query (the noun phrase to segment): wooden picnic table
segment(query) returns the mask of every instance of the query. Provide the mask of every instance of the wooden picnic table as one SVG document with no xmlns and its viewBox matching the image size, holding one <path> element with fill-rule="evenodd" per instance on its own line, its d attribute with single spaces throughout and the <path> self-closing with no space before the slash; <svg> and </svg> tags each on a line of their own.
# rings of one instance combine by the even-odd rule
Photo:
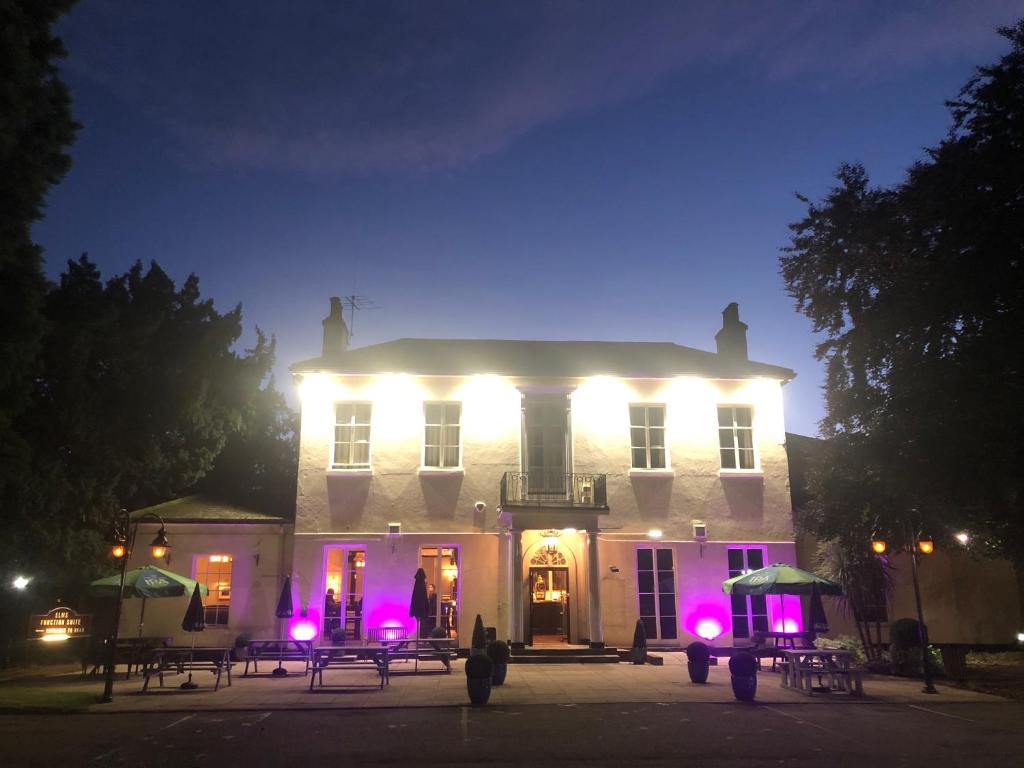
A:
<svg viewBox="0 0 1024 768">
<path fill-rule="evenodd" d="M 799 692 L 809 695 L 817 692 L 844 691 L 854 695 L 863 695 L 862 672 L 853 666 L 853 653 L 844 649 L 814 648 L 810 649 L 793 649 L 785 650 L 780 685 L 786 688 L 793 687 Z M 812 682 L 818 678 L 819 686 L 815 687 Z M 824 679 L 828 679 L 828 686 L 823 685 Z"/>
<path fill-rule="evenodd" d="M 757 631 L 753 635 L 753 643 L 752 652 L 758 659 L 772 657 L 772 672 L 776 671 L 778 660 L 783 657 L 784 649 L 813 648 L 814 633 L 803 632 Z"/>
<path fill-rule="evenodd" d="M 163 678 L 165 673 L 183 674 L 189 671 L 204 670 L 209 671 L 216 675 L 214 691 L 219 689 L 222 673 L 226 670 L 228 687 L 232 684 L 231 675 L 231 648 L 223 647 L 210 647 L 171 646 L 153 649 L 151 657 L 143 669 L 144 680 L 142 690 L 143 694 L 147 691 L 151 677 L 158 676 L 159 684 L 163 688 Z"/>
<path fill-rule="evenodd" d="M 159 647 L 170 645 L 170 638 L 162 637 L 119 637 L 115 647 L 114 666 L 121 664 L 126 664 L 126 679 L 130 678 L 133 666 L 138 674 L 150 658 L 152 649 Z M 81 660 L 82 675 L 97 674 L 100 668 L 105 668 L 107 661 L 107 653 L 109 638 L 87 649 Z"/>
<path fill-rule="evenodd" d="M 398 640 L 384 640 L 378 641 L 388 646 L 389 650 L 388 655 L 389 662 L 396 660 L 414 660 L 414 673 L 418 673 L 418 665 L 420 661 L 438 661 L 444 666 L 447 673 L 451 674 L 451 662 L 457 654 L 457 638 L 406 638 Z"/>
<path fill-rule="evenodd" d="M 380 680 L 379 688 L 383 689 L 385 682 L 389 683 L 389 650 L 387 645 L 372 646 L 368 645 L 322 645 L 313 649 L 311 660 L 312 673 L 310 677 L 309 691 L 314 690 L 314 683 L 319 679 L 319 686 L 323 687 L 323 671 L 329 669 L 373 669 L 378 673 Z"/>
<path fill-rule="evenodd" d="M 247 676 L 251 661 L 254 673 L 258 673 L 258 661 L 263 660 L 278 661 L 278 669 L 282 669 L 282 661 L 300 661 L 304 663 L 304 677 L 309 670 L 313 648 L 313 640 L 275 639 L 253 639 L 248 642 L 248 655 L 246 659 L 243 676 Z"/>
</svg>

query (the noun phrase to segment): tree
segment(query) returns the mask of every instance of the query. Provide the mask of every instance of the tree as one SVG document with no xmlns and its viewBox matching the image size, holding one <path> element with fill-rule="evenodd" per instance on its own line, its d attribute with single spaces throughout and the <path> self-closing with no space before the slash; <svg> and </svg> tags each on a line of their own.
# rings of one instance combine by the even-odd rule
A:
<svg viewBox="0 0 1024 768">
<path fill-rule="evenodd" d="M 10 486 L 29 471 L 28 447 L 11 422 L 29 403 L 42 333 L 42 306 L 46 289 L 41 249 L 31 241 L 30 226 L 42 216 L 45 197 L 49 189 L 61 180 L 71 165 L 65 149 L 71 144 L 78 127 L 71 117 L 69 92 L 59 78 L 56 62 L 66 54 L 60 40 L 52 35 L 53 24 L 73 5 L 72 0 L 0 0 L 0 70 L 4 81 L 0 93 L 0 510 L 11 506 Z"/>
<path fill-rule="evenodd" d="M 239 455 L 260 457 L 264 464 L 278 460 L 294 468 L 294 437 L 287 430 L 293 418 L 269 380 L 275 344 L 258 331 L 256 345 L 240 354 L 232 351 L 241 333 L 241 307 L 222 314 L 200 296 L 198 279 L 192 274 L 180 288 L 155 264 L 145 269 L 138 263 L 127 273 L 103 282 L 96 267 L 84 256 L 69 266 L 44 303 L 47 328 L 32 404 L 15 423 L 21 433 L 31 437 L 32 470 L 20 481 L 7 535 L 0 539 L 0 554 L 50 576 L 52 589 L 69 597 L 92 575 L 106 550 L 112 513 L 122 507 L 131 509 L 161 502 L 190 491 L 212 471 L 230 444 Z M 260 491 L 271 473 L 264 469 L 261 478 L 253 461 L 248 479 L 244 463 L 236 462 L 228 492 L 247 486 Z"/>
<path fill-rule="evenodd" d="M 871 528 L 886 529 L 896 544 L 906 540 L 908 526 L 971 530 L 978 549 L 1024 563 L 1024 445 L 1019 437 L 1024 420 L 1024 201 L 1024 23 L 999 31 L 1010 41 L 1011 50 L 992 66 L 979 68 L 950 107 L 953 120 L 948 135 L 893 188 L 873 188 L 863 166 L 841 165 L 837 185 L 819 204 L 800 198 L 809 208 L 805 218 L 791 226 L 794 237 L 779 261 L 788 291 L 824 338 L 815 352 L 826 364 L 824 435 L 833 439 L 829 457 L 812 476 L 817 531 L 824 536 L 860 535 Z"/>
</svg>

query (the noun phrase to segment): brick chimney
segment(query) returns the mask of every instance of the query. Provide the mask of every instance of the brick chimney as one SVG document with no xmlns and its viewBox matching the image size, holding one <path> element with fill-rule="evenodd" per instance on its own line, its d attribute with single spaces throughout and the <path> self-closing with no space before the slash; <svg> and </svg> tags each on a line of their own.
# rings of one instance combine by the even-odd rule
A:
<svg viewBox="0 0 1024 768">
<path fill-rule="evenodd" d="M 330 297 L 331 306 L 329 316 L 323 320 L 323 340 L 322 355 L 326 357 L 335 356 L 347 350 L 349 345 L 350 333 L 343 318 L 341 297 Z"/>
<path fill-rule="evenodd" d="M 748 360 L 746 332 L 749 327 L 739 319 L 738 303 L 732 302 L 723 311 L 723 325 L 720 331 L 715 336 L 717 351 L 719 355 L 737 360 Z"/>
</svg>

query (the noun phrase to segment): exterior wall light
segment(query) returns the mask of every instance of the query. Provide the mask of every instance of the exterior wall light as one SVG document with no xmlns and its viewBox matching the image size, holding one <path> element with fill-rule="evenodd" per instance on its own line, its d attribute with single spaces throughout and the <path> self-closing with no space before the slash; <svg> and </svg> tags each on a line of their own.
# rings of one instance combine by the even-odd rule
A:
<svg viewBox="0 0 1024 768">
<path fill-rule="evenodd" d="M 647 536 L 652 539 L 659 539 L 662 537 L 663 533 L 661 529 L 651 529 L 647 532 Z"/>
</svg>

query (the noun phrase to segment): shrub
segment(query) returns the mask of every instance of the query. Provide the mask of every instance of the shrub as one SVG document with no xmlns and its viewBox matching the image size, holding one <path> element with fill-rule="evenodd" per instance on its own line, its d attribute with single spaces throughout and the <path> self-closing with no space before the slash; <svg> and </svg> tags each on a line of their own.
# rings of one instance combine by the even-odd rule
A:
<svg viewBox="0 0 1024 768">
<path fill-rule="evenodd" d="M 507 644 L 499 639 L 487 644 L 486 653 L 494 664 L 507 664 L 510 656 L 510 652 Z"/>
<path fill-rule="evenodd" d="M 482 651 L 486 648 L 486 634 L 481 615 L 477 613 L 472 634 L 471 648 Z"/>
<path fill-rule="evenodd" d="M 489 657 L 485 654 L 479 654 L 468 657 L 466 662 L 465 671 L 468 678 L 477 679 L 490 679 L 493 672 L 493 663 Z"/>
<path fill-rule="evenodd" d="M 646 632 L 642 621 L 638 619 L 635 626 L 632 648 L 635 649 L 645 649 L 647 646 L 646 639 Z"/>
<path fill-rule="evenodd" d="M 339 644 L 343 644 L 346 639 L 346 634 L 345 629 L 341 628 L 334 628 L 331 632 L 331 639 L 332 643 Z"/>
<path fill-rule="evenodd" d="M 446 632 L 442 627 L 436 627 L 431 630 L 429 637 L 432 639 L 444 639 L 448 636 Z"/>
<path fill-rule="evenodd" d="M 837 648 L 852 652 L 855 661 L 860 664 L 865 664 L 867 659 L 862 642 L 859 639 L 849 635 L 842 635 L 835 638 L 817 638 L 814 645 L 819 648 Z"/>
<path fill-rule="evenodd" d="M 890 650 L 893 673 L 900 675 L 914 676 L 922 674 L 920 647 L 920 640 L 917 620 L 910 618 L 902 618 L 892 623 L 890 627 Z M 933 648 L 929 648 L 929 660 L 930 668 L 934 671 L 938 665 Z"/>
<path fill-rule="evenodd" d="M 743 650 L 732 655 L 729 662 L 729 667 L 731 674 L 739 676 L 749 676 L 756 675 L 758 667 L 757 659 L 751 654 Z"/>
<path fill-rule="evenodd" d="M 689 661 L 701 663 L 708 662 L 710 658 L 710 649 L 704 642 L 695 641 L 687 646 L 685 650 Z"/>
</svg>

